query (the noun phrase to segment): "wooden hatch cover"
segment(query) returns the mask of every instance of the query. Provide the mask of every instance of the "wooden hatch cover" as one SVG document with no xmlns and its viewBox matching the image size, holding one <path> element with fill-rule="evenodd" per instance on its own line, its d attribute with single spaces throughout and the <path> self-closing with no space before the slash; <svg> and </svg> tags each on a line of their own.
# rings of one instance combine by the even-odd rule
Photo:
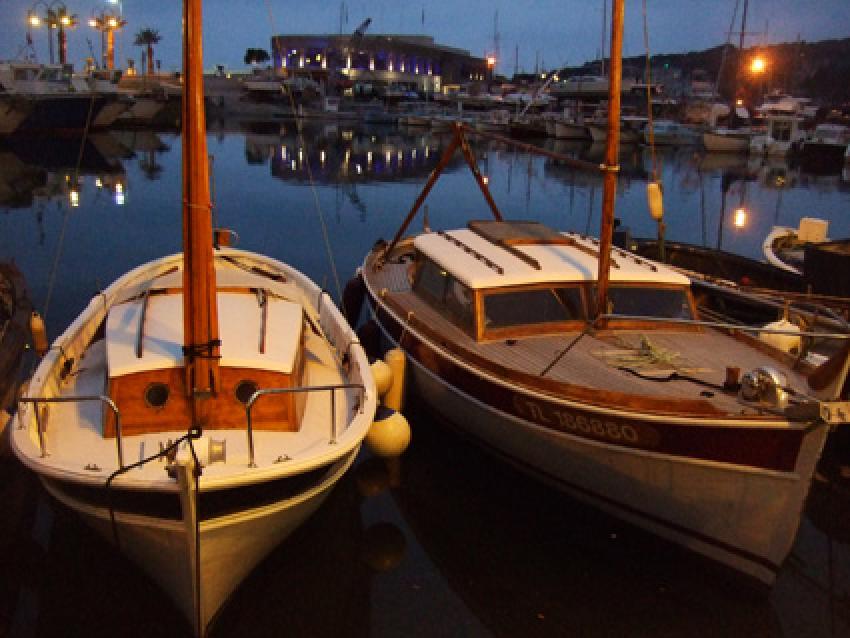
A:
<svg viewBox="0 0 850 638">
<path fill-rule="evenodd" d="M 516 257 L 522 260 L 537 270 L 541 269 L 539 262 L 528 254 L 517 247 L 521 246 L 544 245 L 554 245 L 569 246 L 586 253 L 599 259 L 599 252 L 590 247 L 539 222 L 533 221 L 514 221 L 474 220 L 468 222 L 468 229 L 490 242 L 502 248 Z M 612 260 L 611 265 L 615 268 L 619 268 L 618 264 Z"/>
</svg>

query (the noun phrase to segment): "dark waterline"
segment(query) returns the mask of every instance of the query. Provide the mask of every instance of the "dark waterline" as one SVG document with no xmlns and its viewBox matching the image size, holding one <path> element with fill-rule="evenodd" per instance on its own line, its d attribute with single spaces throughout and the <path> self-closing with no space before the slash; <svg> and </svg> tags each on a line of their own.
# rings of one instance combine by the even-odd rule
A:
<svg viewBox="0 0 850 638">
<path fill-rule="evenodd" d="M 229 602 L 215 625 L 213 636 L 633 636 L 850 636 L 850 495 L 816 481 L 795 546 L 772 592 L 762 597 L 707 562 L 542 486 L 483 454 L 418 407 L 410 412 L 415 442 L 397 466 L 389 466 L 364 452 L 318 513 L 262 563 Z M 138 131 L 99 134 L 80 150 L 79 140 L 0 140 L 0 260 L 14 260 L 25 274 L 35 306 L 45 313 L 51 338 L 63 330 L 96 292 L 131 267 L 180 249 L 180 139 L 173 134 Z M 240 246 L 288 261 L 336 295 L 378 237 L 390 238 L 436 164 L 448 138 L 384 128 L 308 127 L 301 142 L 288 126 L 210 134 L 217 225 L 237 231 Z M 164 594 L 69 512 L 57 506 L 14 460 L 0 460 L 2 498 L 0 636 L 175 636 L 189 630 Z M 668 237 L 760 258 L 762 238 L 774 224 L 795 226 L 803 215 L 829 219 L 831 237 L 850 237 L 850 183 L 840 175 L 812 176 L 784 162 L 747 161 L 745 157 L 706 156 L 685 148 L 660 153 Z M 602 180 L 496 144 L 476 145 L 476 156 L 506 217 L 536 219 L 561 229 L 597 233 Z M 470 174 L 458 156 L 426 201 L 431 228 L 444 228 L 491 215 Z M 645 184 L 651 167 L 647 150 L 637 147 L 624 150 L 616 214 L 635 236 L 654 236 L 654 224 L 646 211 Z M 77 173 L 81 183 L 80 207 L 68 206 L 68 182 Z M 595 148 L 549 144 L 550 149 L 594 159 Z M 745 227 L 735 227 L 733 210 L 743 204 L 749 213 Z"/>
</svg>

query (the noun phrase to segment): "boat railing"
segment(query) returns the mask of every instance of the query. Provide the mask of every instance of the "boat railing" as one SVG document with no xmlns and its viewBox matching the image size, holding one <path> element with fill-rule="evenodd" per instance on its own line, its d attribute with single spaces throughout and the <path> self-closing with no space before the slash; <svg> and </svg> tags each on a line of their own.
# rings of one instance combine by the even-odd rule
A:
<svg viewBox="0 0 850 638">
<path fill-rule="evenodd" d="M 120 413 L 116 405 L 109 397 L 101 395 L 85 395 L 81 396 L 55 397 L 23 397 L 19 399 L 19 403 L 29 403 L 34 405 L 36 426 L 42 458 L 49 456 L 45 438 L 45 432 L 46 428 L 43 422 L 39 404 L 46 403 L 76 403 L 98 401 L 111 409 L 115 417 L 116 444 L 119 467 L 124 470 L 122 435 Z M 22 418 L 20 428 L 24 427 Z"/>
<path fill-rule="evenodd" d="M 680 318 L 618 314 L 601 314 L 598 319 L 617 321 L 634 321 L 701 326 L 722 329 L 769 334 L 809 337 L 815 337 L 825 339 L 850 340 L 850 332 L 834 333 L 763 327 L 743 324 Z"/>
<path fill-rule="evenodd" d="M 246 405 L 247 430 L 249 454 L 249 467 L 256 467 L 255 459 L 253 433 L 252 408 L 257 401 L 264 396 L 271 395 L 318 392 L 328 392 L 330 397 L 331 421 L 329 444 L 334 445 L 337 437 L 336 418 L 336 391 L 344 389 L 359 389 L 360 399 L 356 409 L 362 414 L 365 394 L 365 385 L 356 383 L 347 383 L 345 384 L 338 384 L 314 386 L 303 386 L 288 388 L 267 388 L 259 389 L 251 396 Z"/>
</svg>

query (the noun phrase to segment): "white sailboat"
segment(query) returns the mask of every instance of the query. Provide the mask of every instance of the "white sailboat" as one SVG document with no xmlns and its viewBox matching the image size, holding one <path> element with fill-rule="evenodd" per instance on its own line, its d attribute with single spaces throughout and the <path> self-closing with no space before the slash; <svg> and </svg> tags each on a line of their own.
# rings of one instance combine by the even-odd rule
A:
<svg viewBox="0 0 850 638">
<path fill-rule="evenodd" d="M 254 566 L 317 508 L 354 459 L 372 421 L 376 406 L 376 390 L 367 359 L 352 330 L 326 294 L 304 275 L 277 260 L 254 253 L 227 248 L 214 251 L 203 103 L 200 0 L 186 0 L 184 7 L 183 252 L 139 266 L 99 293 L 56 341 L 40 363 L 20 404 L 11 435 L 12 448 L 22 463 L 36 473 L 47 490 L 134 561 L 172 597 L 198 635 L 204 635 L 218 610 Z"/>
</svg>

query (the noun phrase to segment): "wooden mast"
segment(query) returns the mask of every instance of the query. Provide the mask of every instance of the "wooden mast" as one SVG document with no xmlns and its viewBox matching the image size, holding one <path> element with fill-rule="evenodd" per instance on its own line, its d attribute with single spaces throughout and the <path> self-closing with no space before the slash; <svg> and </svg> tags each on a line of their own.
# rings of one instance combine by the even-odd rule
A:
<svg viewBox="0 0 850 638">
<path fill-rule="evenodd" d="M 603 197 L 600 236 L 599 261 L 596 312 L 596 317 L 607 312 L 607 299 L 614 220 L 614 208 L 617 183 L 620 123 L 620 111 L 622 68 L 622 48 L 624 13 L 624 0 L 613 0 L 608 98 L 609 102 L 605 156 L 603 167 Z"/>
<path fill-rule="evenodd" d="M 184 318 L 184 357 L 186 365 L 186 392 L 192 397 L 193 425 L 204 427 L 208 422 L 210 402 L 204 401 L 215 393 L 219 386 L 219 372 L 218 359 L 220 351 L 216 296 L 216 285 L 213 257 L 211 209 L 203 88 L 202 26 L 201 0 L 185 0 L 183 27 L 183 73 L 184 77 L 182 113 L 183 183 Z"/>
</svg>

